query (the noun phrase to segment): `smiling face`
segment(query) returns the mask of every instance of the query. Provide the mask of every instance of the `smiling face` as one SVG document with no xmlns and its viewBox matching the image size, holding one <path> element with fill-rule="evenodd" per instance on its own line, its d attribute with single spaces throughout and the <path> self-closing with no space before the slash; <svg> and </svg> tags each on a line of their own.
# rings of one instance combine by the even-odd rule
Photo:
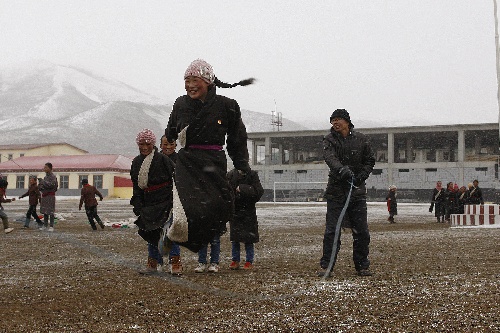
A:
<svg viewBox="0 0 500 333">
<path fill-rule="evenodd" d="M 147 156 L 148 155 L 154 150 L 154 144 L 145 140 L 140 140 L 138 144 L 139 150 L 141 155 Z"/>
<path fill-rule="evenodd" d="M 187 95 L 193 99 L 202 100 L 200 101 L 204 102 L 208 93 L 208 91 L 209 83 L 198 77 L 190 76 L 189 76 L 184 79 L 185 85 L 185 89 L 187 93 Z"/>
<path fill-rule="evenodd" d="M 162 151 L 162 153 L 168 156 L 174 153 L 176 148 L 176 141 L 172 142 L 169 142 L 165 136 L 162 136 L 161 141 L 160 148 Z"/>
</svg>

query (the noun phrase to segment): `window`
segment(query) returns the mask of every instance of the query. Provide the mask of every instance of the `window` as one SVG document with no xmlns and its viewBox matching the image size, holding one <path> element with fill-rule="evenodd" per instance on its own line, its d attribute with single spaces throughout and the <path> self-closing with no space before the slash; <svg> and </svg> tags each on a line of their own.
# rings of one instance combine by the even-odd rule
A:
<svg viewBox="0 0 500 333">
<path fill-rule="evenodd" d="M 23 189 L 25 184 L 25 177 L 24 175 L 22 176 L 17 176 L 16 181 L 16 188 L 21 189 Z"/>
<path fill-rule="evenodd" d="M 24 153 L 20 153 L 20 157 L 22 157 L 26 155 Z"/>
<path fill-rule="evenodd" d="M 8 154 L 8 160 L 12 160 L 13 158 L 13 154 Z"/>
<path fill-rule="evenodd" d="M 83 179 L 87 179 L 88 181 L 88 175 L 79 175 L 79 176 L 78 188 L 81 189 L 82 187 L 82 181 Z"/>
<path fill-rule="evenodd" d="M 101 189 L 103 188 L 103 175 L 94 175 L 93 178 L 93 184 L 96 188 Z"/>
<path fill-rule="evenodd" d="M 484 172 L 488 171 L 488 167 L 476 167 L 475 170 L 478 171 L 486 171 Z"/>
<path fill-rule="evenodd" d="M 400 169 L 397 171 L 402 172 L 408 172 L 411 170 L 407 169 Z"/>
<path fill-rule="evenodd" d="M 425 171 L 428 172 L 437 172 L 437 168 L 426 168 Z"/>
<path fill-rule="evenodd" d="M 274 170 L 274 173 L 277 174 L 282 174 L 283 172 L 283 170 Z"/>
<path fill-rule="evenodd" d="M 372 174 L 373 175 L 381 175 L 383 172 L 383 170 L 381 169 L 373 169 Z"/>
<path fill-rule="evenodd" d="M 69 187 L 69 176 L 67 175 L 61 175 L 60 178 L 59 184 L 59 188 L 64 189 L 68 189 Z"/>
<path fill-rule="evenodd" d="M 307 170 L 297 170 L 297 173 L 307 173 Z"/>
</svg>

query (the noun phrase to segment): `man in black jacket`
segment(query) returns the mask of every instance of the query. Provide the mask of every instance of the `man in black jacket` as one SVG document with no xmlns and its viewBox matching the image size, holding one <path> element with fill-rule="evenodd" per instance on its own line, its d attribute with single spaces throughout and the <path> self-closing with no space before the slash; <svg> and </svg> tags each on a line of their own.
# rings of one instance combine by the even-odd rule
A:
<svg viewBox="0 0 500 333">
<path fill-rule="evenodd" d="M 330 275 L 332 271 L 326 272 L 332 256 L 334 239 L 338 237 L 337 247 L 334 254 L 334 264 L 340 247 L 340 234 L 336 236 L 336 229 L 339 217 L 347 199 L 352 183 L 352 192 L 346 213 L 349 220 L 353 238 L 353 260 L 358 276 L 368 276 L 373 275 L 369 269 L 370 263 L 368 259 L 370 238 L 367 220 L 366 192 L 365 181 L 372 171 L 375 164 L 375 157 L 368 139 L 365 135 L 352 130 L 354 126 L 351 122 L 349 114 L 345 109 L 336 109 L 329 118 L 332 125 L 330 133 L 323 138 L 324 160 L 330 168 L 328 184 L 325 194 L 327 201 L 327 209 L 326 224 L 323 242 L 323 254 L 319 264 L 323 270 L 320 275 Z"/>
</svg>

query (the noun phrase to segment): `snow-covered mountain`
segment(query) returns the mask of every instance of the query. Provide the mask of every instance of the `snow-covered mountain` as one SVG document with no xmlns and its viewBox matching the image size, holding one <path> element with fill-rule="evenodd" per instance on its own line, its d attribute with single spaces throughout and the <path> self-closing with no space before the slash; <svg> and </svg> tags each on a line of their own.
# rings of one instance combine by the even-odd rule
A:
<svg viewBox="0 0 500 333">
<path fill-rule="evenodd" d="M 173 102 L 167 101 L 138 90 L 126 84 L 100 77 L 79 68 L 48 63 L 43 61 L 38 61 L 0 70 L 0 130 L 2 134 L 2 144 L 65 142 L 94 153 L 114 153 L 126 155 L 136 155 L 135 134 L 144 128 L 150 128 L 160 136 L 166 126 Z M 242 109 L 242 117 L 249 132 L 272 131 L 271 115 Z M 287 119 L 283 119 L 283 128 L 287 130 L 300 130 L 306 128 Z"/>
</svg>

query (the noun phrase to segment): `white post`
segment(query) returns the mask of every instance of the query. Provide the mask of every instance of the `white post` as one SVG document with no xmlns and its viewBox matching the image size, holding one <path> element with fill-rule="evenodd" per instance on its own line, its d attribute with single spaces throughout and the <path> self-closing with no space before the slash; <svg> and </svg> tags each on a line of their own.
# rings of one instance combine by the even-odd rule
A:
<svg viewBox="0 0 500 333">
<path fill-rule="evenodd" d="M 496 55 L 496 59 L 497 81 L 497 99 L 499 107 L 499 125 L 500 123 L 500 65 L 499 44 L 498 24 L 497 9 L 497 1 L 493 0 L 494 6 L 495 29 L 495 37 Z M 500 148 L 500 141 L 499 143 L 499 150 Z"/>
</svg>

